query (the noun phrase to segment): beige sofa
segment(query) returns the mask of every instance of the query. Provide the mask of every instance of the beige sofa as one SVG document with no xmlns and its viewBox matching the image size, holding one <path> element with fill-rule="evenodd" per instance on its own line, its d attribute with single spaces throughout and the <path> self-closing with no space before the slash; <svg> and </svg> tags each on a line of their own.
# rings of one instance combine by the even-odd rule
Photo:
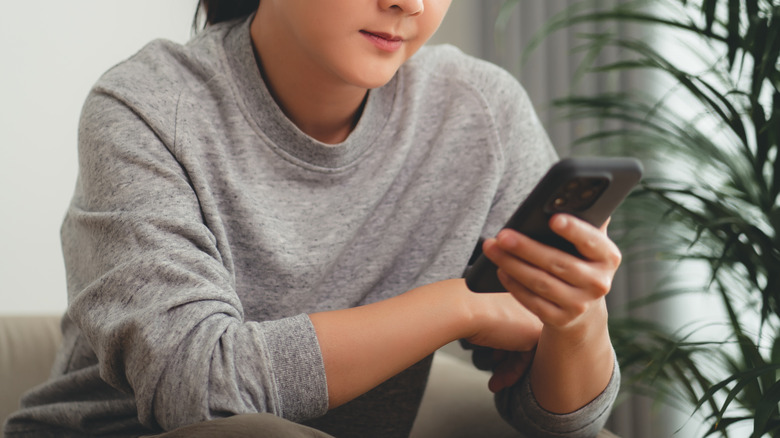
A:
<svg viewBox="0 0 780 438">
<path fill-rule="evenodd" d="M 428 387 L 411 438 L 467 438 L 484 437 L 499 438 L 520 436 L 500 419 L 493 405 L 492 396 L 487 389 L 488 374 L 477 370 L 465 361 L 450 353 L 454 348 L 446 348 L 436 354 Z M 17 408 L 19 398 L 24 391 L 46 379 L 57 348 L 61 340 L 58 316 L 42 315 L 38 316 L 0 316 L 0 397 L 0 424 L 4 423 L 7 416 Z M 615 437 L 608 432 L 603 431 L 599 438 Z"/>
<path fill-rule="evenodd" d="M 45 380 L 49 374 L 54 357 L 61 340 L 61 333 L 59 327 L 59 317 L 50 315 L 40 315 L 38 316 L 0 316 L 0 389 L 0 423 L 4 423 L 7 416 L 17 409 L 19 396 L 29 388 Z"/>
</svg>

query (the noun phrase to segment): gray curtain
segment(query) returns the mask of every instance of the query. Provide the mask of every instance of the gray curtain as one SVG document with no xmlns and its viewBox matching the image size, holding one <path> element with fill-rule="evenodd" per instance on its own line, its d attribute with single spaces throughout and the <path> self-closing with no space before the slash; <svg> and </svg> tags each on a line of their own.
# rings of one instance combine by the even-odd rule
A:
<svg viewBox="0 0 780 438">
<path fill-rule="evenodd" d="M 507 0 L 454 0 L 449 14 L 431 43 L 448 43 L 456 45 L 469 54 L 498 64 L 515 75 L 525 87 L 556 148 L 562 156 L 572 154 L 571 145 L 584 132 L 586 127 L 560 118 L 550 106 L 554 99 L 565 96 L 574 89 L 600 91 L 609 88 L 614 90 L 629 85 L 634 78 L 628 75 L 611 77 L 601 76 L 585 76 L 574 87 L 573 78 L 580 59 L 571 50 L 578 44 L 578 33 L 583 32 L 594 32 L 602 29 L 580 27 L 555 33 L 548 38 L 535 50 L 521 68 L 520 61 L 523 51 L 539 29 L 556 14 L 561 12 L 574 2 L 570 0 L 521 0 L 514 10 L 504 31 L 498 32 L 495 25 L 500 10 Z M 617 3 L 621 0 L 602 0 L 598 2 L 606 7 Z M 619 32 L 629 32 L 628 28 Z"/>
<path fill-rule="evenodd" d="M 431 43 L 451 43 L 470 54 L 498 64 L 514 74 L 525 87 L 559 154 L 565 156 L 583 151 L 572 150 L 572 143 L 590 129 L 581 122 L 574 123 L 561 117 L 550 105 L 554 99 L 568 95 L 574 90 L 600 91 L 624 89 L 643 79 L 628 74 L 612 77 L 585 77 L 574 86 L 572 82 L 579 62 L 572 50 L 578 43 L 577 39 L 580 32 L 594 32 L 602 29 L 580 27 L 557 32 L 547 39 L 533 53 L 521 68 L 520 62 L 521 54 L 534 35 L 548 20 L 571 4 L 571 0 L 532 0 L 520 1 L 504 30 L 498 34 L 494 23 L 505 0 L 454 0 L 450 13 Z M 654 408 L 647 399 L 626 396 L 619 404 L 611 417 L 609 428 L 620 436 L 628 438 L 654 438 L 672 435 L 687 419 L 683 416 Z M 625 261 L 607 300 L 612 312 L 619 313 L 633 296 L 639 296 L 646 284 L 651 284 L 652 279 L 646 267 L 637 262 Z M 615 4 L 622 0 L 600 0 L 605 8 Z M 625 34 L 633 30 L 628 28 L 615 29 Z M 605 57 L 616 57 L 615 53 L 606 52 Z M 592 150 L 584 153 L 598 153 Z M 686 434 L 676 434 L 680 438 Z"/>
</svg>

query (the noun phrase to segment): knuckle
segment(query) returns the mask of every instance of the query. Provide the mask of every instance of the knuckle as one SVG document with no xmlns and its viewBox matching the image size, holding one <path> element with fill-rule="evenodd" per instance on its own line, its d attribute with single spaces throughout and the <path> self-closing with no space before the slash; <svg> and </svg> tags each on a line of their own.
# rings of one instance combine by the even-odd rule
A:
<svg viewBox="0 0 780 438">
<path fill-rule="evenodd" d="M 615 249 L 610 253 L 610 260 L 613 266 L 620 266 L 623 260 L 623 256 L 621 251 L 617 248 L 613 248 Z"/>
<path fill-rule="evenodd" d="M 554 260 L 550 266 L 549 272 L 554 275 L 559 277 L 563 275 L 567 272 L 572 271 L 570 264 L 563 260 Z"/>
<path fill-rule="evenodd" d="M 614 258 L 612 259 L 615 264 L 615 266 L 620 266 L 621 263 L 623 263 L 623 253 L 619 251 L 616 247 L 615 249 Z"/>
<path fill-rule="evenodd" d="M 588 307 L 585 303 L 575 303 L 571 308 L 571 312 L 574 317 L 576 317 L 582 315 L 587 311 Z"/>
<path fill-rule="evenodd" d="M 612 285 L 612 278 L 606 275 L 593 278 L 590 288 L 595 292 L 598 297 L 608 294 L 611 289 Z"/>
<path fill-rule="evenodd" d="M 600 243 L 600 237 L 591 235 L 585 241 L 585 247 L 589 250 L 593 250 L 597 249 Z"/>
<path fill-rule="evenodd" d="M 533 291 L 541 295 L 547 295 L 550 291 L 552 287 L 548 278 L 544 277 L 545 278 L 539 278 L 533 281 Z"/>
</svg>

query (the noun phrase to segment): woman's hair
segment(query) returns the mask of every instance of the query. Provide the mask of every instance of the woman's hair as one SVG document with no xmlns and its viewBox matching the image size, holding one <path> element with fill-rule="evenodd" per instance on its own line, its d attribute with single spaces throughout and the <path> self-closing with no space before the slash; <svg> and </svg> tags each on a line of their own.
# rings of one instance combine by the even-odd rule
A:
<svg viewBox="0 0 780 438">
<path fill-rule="evenodd" d="M 202 27 L 248 16 L 257 10 L 260 0 L 199 0 L 192 27 L 196 30 L 200 27 L 199 23 L 202 17 L 206 17 Z"/>
</svg>

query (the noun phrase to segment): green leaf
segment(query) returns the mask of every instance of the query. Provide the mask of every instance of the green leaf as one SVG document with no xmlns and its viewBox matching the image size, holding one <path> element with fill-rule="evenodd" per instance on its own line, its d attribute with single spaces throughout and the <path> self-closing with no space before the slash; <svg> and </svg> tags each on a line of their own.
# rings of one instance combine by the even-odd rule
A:
<svg viewBox="0 0 780 438">
<path fill-rule="evenodd" d="M 754 431 L 750 438 L 759 438 L 767 432 L 767 428 L 772 418 L 777 420 L 778 412 L 778 404 L 780 401 L 780 382 L 775 382 L 772 386 L 768 388 L 760 402 L 756 405 L 754 421 Z"/>
<path fill-rule="evenodd" d="M 705 29 L 711 32 L 715 21 L 716 16 L 717 0 L 704 0 L 702 6 L 702 10 L 704 14 L 706 22 L 706 26 Z"/>
<path fill-rule="evenodd" d="M 772 363 L 780 363 L 780 336 L 776 336 L 774 340 L 774 342 L 772 346 L 770 355 L 770 359 Z"/>
<path fill-rule="evenodd" d="M 511 19 L 511 16 L 521 0 L 506 0 L 502 5 L 500 9 L 496 20 L 495 25 L 497 31 L 501 32 L 505 31 L 508 23 Z"/>
<path fill-rule="evenodd" d="M 728 59 L 729 65 L 733 68 L 737 53 L 740 48 L 741 37 L 740 32 L 741 0 L 729 0 L 728 5 L 729 13 L 728 11 L 727 33 Z"/>
<path fill-rule="evenodd" d="M 743 416 L 739 417 L 726 417 L 722 418 L 714 423 L 713 424 L 710 429 L 705 432 L 705 437 L 718 433 L 725 433 L 725 430 L 732 425 L 735 424 L 751 420 L 752 418 L 749 416 Z"/>
<path fill-rule="evenodd" d="M 749 369 L 743 372 L 735 374 L 709 387 L 699 399 L 695 408 L 696 412 L 706 403 L 715 400 L 715 394 L 727 388 L 728 385 L 735 383 L 733 388 L 729 390 L 726 401 L 721 406 L 720 412 L 718 414 L 718 418 L 722 418 L 722 415 L 726 410 L 729 404 L 744 387 L 754 382 L 759 377 L 768 373 L 773 373 L 780 369 L 780 364 L 771 364 L 758 368 Z"/>
</svg>

